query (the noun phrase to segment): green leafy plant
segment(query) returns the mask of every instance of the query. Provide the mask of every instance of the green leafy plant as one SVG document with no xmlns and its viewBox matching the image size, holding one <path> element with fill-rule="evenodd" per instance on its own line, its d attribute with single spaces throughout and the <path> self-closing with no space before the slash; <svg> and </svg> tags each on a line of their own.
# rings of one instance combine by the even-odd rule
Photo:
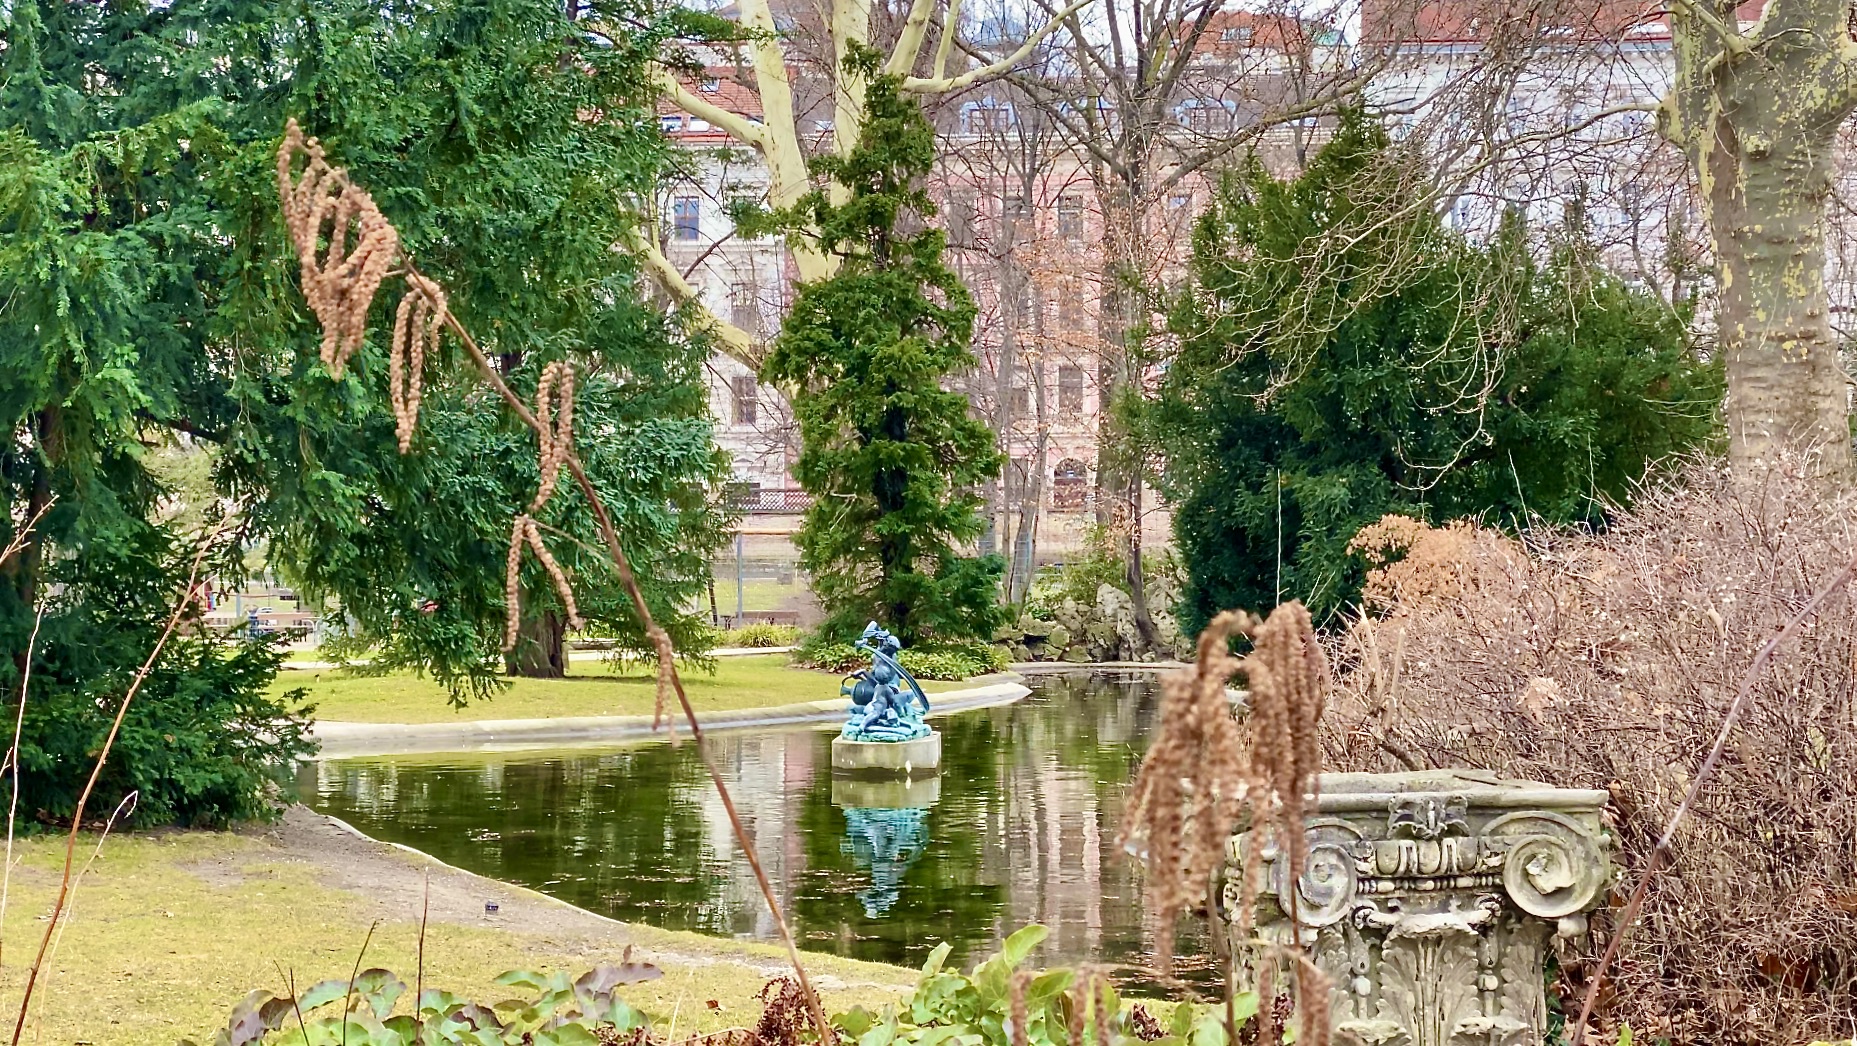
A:
<svg viewBox="0 0 1857 1046">
<path fill-rule="evenodd" d="M 943 968 L 951 947 L 944 942 L 931 953 L 908 1002 L 873 1013 L 861 1007 L 836 1016 L 833 1022 L 859 1046 L 1008 1046 L 1014 1042 L 1034 1046 L 1082 1046 L 1072 1042 L 1073 1029 L 1082 1031 L 1082 1043 L 1152 1042 L 1162 1046 L 1226 1046 L 1224 1008 L 1178 1003 L 1163 1024 L 1137 1003 L 1125 1006 L 1108 979 L 1064 968 L 1036 972 L 1020 970 L 1035 948 L 1049 935 L 1048 927 L 1033 923 L 1008 936 L 999 953 L 977 964 L 969 974 Z M 1245 1022 L 1256 1013 L 1256 994 L 1247 992 L 1234 999 L 1233 1018 Z M 1014 1036 L 1014 1010 L 1023 1014 L 1023 1036 Z M 1106 1027 L 1097 1032 L 1096 1013 L 1109 1014 Z"/>
<path fill-rule="evenodd" d="M 476 1046 L 603 1046 L 649 1026 L 646 1017 L 614 994 L 619 987 L 663 976 L 657 965 L 624 960 L 618 964 L 600 965 L 573 979 L 564 971 L 545 974 L 522 970 L 506 972 L 495 983 L 528 991 L 527 996 L 484 1005 L 439 989 L 423 989 L 407 1012 L 394 1012 L 409 987 L 392 972 L 375 967 L 346 980 L 334 979 L 317 982 L 298 994 L 280 995 L 257 989 L 233 1008 L 225 1027 L 215 1034 L 211 1046 L 361 1046 L 436 1046 L 443 1043 Z"/>
<path fill-rule="evenodd" d="M 983 643 L 963 644 L 937 645 L 915 650 L 904 650 L 898 657 L 902 666 L 919 679 L 956 681 L 1002 670 L 1008 661 L 1002 648 Z"/>
<path fill-rule="evenodd" d="M 868 665 L 871 657 L 868 653 L 858 650 L 850 642 L 831 642 L 823 641 L 820 633 L 814 633 L 804 639 L 793 655 L 796 664 L 824 671 L 849 672 Z"/>
<path fill-rule="evenodd" d="M 1003 670 L 1008 663 L 1006 651 L 996 645 L 976 641 L 930 644 L 901 651 L 898 659 L 901 665 L 919 679 L 954 681 Z M 816 633 L 795 654 L 796 663 L 820 670 L 847 673 L 870 666 L 870 654 L 848 643 L 818 643 Z"/>
<path fill-rule="evenodd" d="M 800 641 L 802 633 L 798 626 L 761 623 L 748 625 L 723 633 L 718 645 L 728 647 L 765 648 L 796 645 Z"/>
<path fill-rule="evenodd" d="M 1349 110 L 1331 139 L 1296 178 L 1282 182 L 1257 162 L 1227 178 L 1197 225 L 1188 283 L 1169 321 L 1180 346 L 1145 413 L 1188 574 L 1180 617 L 1192 633 L 1221 609 L 1303 600 L 1320 621 L 1358 600 L 1365 567 L 1347 545 L 1359 529 L 1391 511 L 1439 522 L 1470 517 L 1517 529 L 1535 523 L 1604 525 L 1612 505 L 1628 503 L 1654 464 L 1711 439 L 1722 388 L 1721 363 L 1693 352 L 1686 327 L 1690 303 L 1669 304 L 1607 270 L 1574 207 L 1544 257 L 1518 217 L 1485 241 L 1470 240 L 1429 209 L 1406 207 L 1403 197 L 1425 162 L 1362 110 Z"/>
</svg>

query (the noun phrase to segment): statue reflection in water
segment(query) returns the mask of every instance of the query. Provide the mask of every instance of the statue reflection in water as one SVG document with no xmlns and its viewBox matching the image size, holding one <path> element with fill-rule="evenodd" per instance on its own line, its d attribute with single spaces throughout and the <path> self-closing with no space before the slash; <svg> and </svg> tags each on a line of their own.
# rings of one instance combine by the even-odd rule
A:
<svg viewBox="0 0 1857 1046">
<path fill-rule="evenodd" d="M 871 873 L 871 886 L 856 893 L 868 918 L 882 918 L 898 901 L 906 872 L 920 856 L 928 841 L 927 824 L 929 809 L 925 807 L 880 808 L 870 807 L 845 807 L 843 811 L 847 821 L 847 836 L 840 847 Z"/>
<path fill-rule="evenodd" d="M 838 846 L 859 868 L 872 874 L 870 887 L 858 891 L 858 903 L 864 904 L 864 915 L 877 921 L 885 917 L 903 896 L 903 878 L 928 847 L 928 808 L 941 801 L 941 777 L 864 780 L 852 777 L 833 777 L 832 782 L 832 803 L 845 813 L 845 836 Z"/>
</svg>

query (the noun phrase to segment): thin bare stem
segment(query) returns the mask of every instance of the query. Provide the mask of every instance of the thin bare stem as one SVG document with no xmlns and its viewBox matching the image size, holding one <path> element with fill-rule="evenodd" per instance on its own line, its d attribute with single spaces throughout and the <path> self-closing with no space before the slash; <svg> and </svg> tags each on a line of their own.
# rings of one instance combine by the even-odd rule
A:
<svg viewBox="0 0 1857 1046">
<path fill-rule="evenodd" d="M 75 911 L 77 891 L 100 855 L 105 843 L 121 819 L 132 813 L 139 801 L 139 790 L 131 790 L 119 803 L 107 820 L 90 857 L 74 880 L 71 897 L 67 905 L 65 917 L 59 922 L 48 956 L 48 961 L 54 961 L 62 942 L 62 934 L 68 926 Z M 53 976 L 47 972 L 45 984 L 49 992 Z M 39 1036 L 35 1033 L 35 1042 Z"/>
<path fill-rule="evenodd" d="M 5 867 L 0 872 L 0 955 L 4 954 L 5 920 L 10 894 L 10 878 L 13 867 L 13 847 L 20 780 L 19 765 L 19 749 L 23 728 L 23 717 L 37 638 L 43 619 L 44 608 L 42 602 L 36 610 L 35 619 L 26 650 L 13 738 L 2 769 L 10 769 L 12 776 L 12 787 L 9 799 L 6 836 Z"/>
<path fill-rule="evenodd" d="M 18 1046 L 28 1016 L 30 1004 L 46 954 L 70 894 L 76 842 L 81 828 L 84 810 L 106 764 L 129 707 L 178 625 L 200 594 L 197 584 L 201 565 L 209 547 L 224 527 L 223 521 L 208 538 L 199 543 L 183 590 L 153 648 L 134 676 L 118 709 L 89 778 L 77 801 L 66 845 L 62 876 L 46 930 L 29 971 L 16 1022 L 10 1041 L 11 1046 Z"/>
<path fill-rule="evenodd" d="M 341 1043 L 346 1046 L 349 1022 L 348 1017 L 352 1003 L 355 983 L 372 936 L 380 923 L 377 919 L 370 925 L 356 959 L 345 994 L 342 1015 L 343 1026 Z"/>
<path fill-rule="evenodd" d="M 57 495 L 52 495 L 40 507 L 18 530 L 5 547 L 0 550 L 0 565 L 5 564 L 22 549 L 41 520 L 57 502 Z"/>
<path fill-rule="evenodd" d="M 1713 745 L 1655 845 L 1643 871 L 1619 919 L 1617 927 L 1592 974 L 1571 1039 L 1571 1046 L 1584 1046 L 1588 1024 L 1604 980 L 1604 976 L 1641 909 L 1650 884 L 1666 862 L 1676 833 L 1702 790 L 1712 778 L 1733 731 L 1749 701 L 1754 685 L 1780 646 L 1789 639 L 1857 574 L 1857 557 L 1839 571 L 1757 651 L 1737 687 L 1736 692 Z"/>
<path fill-rule="evenodd" d="M 618 538 L 610 515 L 571 444 L 563 448 L 563 461 L 592 510 L 609 555 L 635 611 L 658 652 L 661 675 L 667 676 L 735 835 L 752 870 L 787 951 L 822 1044 L 836 1041 L 815 990 L 811 985 L 781 905 L 732 798 L 719 767 L 702 742 L 702 728 L 671 657 L 668 636 L 655 621 Z M 554 433 L 505 382 L 474 339 L 451 311 L 444 311 L 445 323 L 466 349 L 486 381 L 522 421 L 544 441 L 554 439 Z M 417 273 L 409 261 L 408 270 Z"/>
<path fill-rule="evenodd" d="M 423 994 L 423 960 L 429 913 L 429 867 L 422 869 L 422 909 L 416 953 L 416 969 L 415 992 L 413 1005 L 416 1028 L 423 1028 L 423 1022 L 420 999 Z"/>
</svg>

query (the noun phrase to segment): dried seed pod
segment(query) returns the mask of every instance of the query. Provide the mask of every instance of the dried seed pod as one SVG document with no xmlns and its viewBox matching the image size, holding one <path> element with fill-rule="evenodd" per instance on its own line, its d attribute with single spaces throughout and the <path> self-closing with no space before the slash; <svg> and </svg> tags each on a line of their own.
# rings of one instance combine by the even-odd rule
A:
<svg viewBox="0 0 1857 1046">
<path fill-rule="evenodd" d="M 538 489 L 527 512 L 517 516 L 513 525 L 506 580 L 506 618 L 505 652 L 514 649 L 520 622 L 520 558 L 522 545 L 526 542 L 546 569 L 563 604 L 571 629 L 583 626 L 568 577 L 543 542 L 534 517 L 551 498 L 572 447 L 574 375 L 571 365 L 561 360 L 547 364 L 538 382 L 536 406 L 539 480 Z M 661 718 L 671 665 L 669 639 L 660 631 L 652 637 L 659 650 L 658 714 Z"/>
<path fill-rule="evenodd" d="M 365 336 L 367 313 L 378 288 L 399 255 L 399 235 L 368 193 L 349 182 L 344 170 L 330 167 L 316 138 L 306 138 L 294 119 L 289 121 L 277 158 L 278 188 L 286 225 L 297 251 L 303 293 L 324 332 L 320 357 L 332 376 L 341 378 L 346 364 Z M 301 177 L 293 173 L 298 153 L 307 158 Z"/>
<path fill-rule="evenodd" d="M 447 316 L 447 304 L 443 289 L 435 282 L 416 272 L 407 272 L 408 290 L 399 304 L 389 354 L 389 398 L 396 421 L 396 433 L 401 453 L 408 453 L 417 423 L 425 358 L 428 350 L 436 348 L 439 335 Z"/>
</svg>

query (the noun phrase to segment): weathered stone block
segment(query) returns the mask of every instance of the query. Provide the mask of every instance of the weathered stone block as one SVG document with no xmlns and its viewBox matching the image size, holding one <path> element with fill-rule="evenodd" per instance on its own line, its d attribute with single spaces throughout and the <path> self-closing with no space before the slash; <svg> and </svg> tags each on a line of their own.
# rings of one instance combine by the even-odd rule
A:
<svg viewBox="0 0 1857 1046">
<path fill-rule="evenodd" d="M 842 736 L 834 738 L 831 748 L 834 771 L 857 775 L 886 776 L 909 776 L 938 772 L 941 755 L 941 734 L 932 730 L 927 736 L 905 741 L 862 741 L 849 739 Z"/>
<path fill-rule="evenodd" d="M 1584 934 L 1586 912 L 1600 903 L 1611 874 L 1609 837 L 1601 821 L 1606 792 L 1555 788 L 1469 770 L 1394 775 L 1324 774 L 1315 808 L 1307 820 L 1308 860 L 1299 881 L 1291 885 L 1279 847 L 1261 840 L 1264 875 L 1256 911 L 1256 939 L 1288 945 L 1294 932 L 1287 911 L 1295 904 L 1302 946 L 1334 983 L 1330 1001 L 1334 1030 L 1373 1046 L 1511 1046 L 1541 1042 L 1547 1027 L 1544 968 L 1553 937 Z M 1233 916 L 1241 900 L 1240 875 L 1250 835 L 1244 832 L 1232 839 L 1217 910 L 1250 977 L 1264 958 L 1237 935 Z M 1289 984 L 1286 967 L 1275 983 Z"/>
</svg>

